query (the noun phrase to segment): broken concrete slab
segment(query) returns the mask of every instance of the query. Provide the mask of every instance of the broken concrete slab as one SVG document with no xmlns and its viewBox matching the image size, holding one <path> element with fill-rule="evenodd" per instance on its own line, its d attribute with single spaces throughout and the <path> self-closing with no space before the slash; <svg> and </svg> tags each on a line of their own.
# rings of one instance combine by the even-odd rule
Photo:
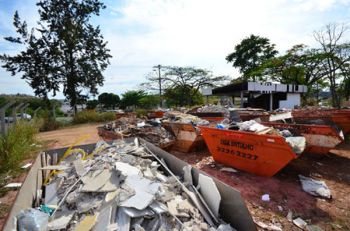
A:
<svg viewBox="0 0 350 231">
<path fill-rule="evenodd" d="M 85 182 L 84 185 L 81 190 L 83 192 L 97 192 L 101 191 L 103 192 L 112 191 L 116 190 L 117 185 L 113 187 L 113 183 L 119 180 L 115 179 L 116 175 L 115 174 L 114 176 L 112 171 L 107 169 L 104 169 L 96 175 L 93 173 L 87 175 L 82 178 L 84 178 L 83 182 Z M 107 184 L 105 183 L 109 182 L 105 189 L 103 187 Z M 113 179 L 111 180 L 112 175 L 113 175 Z"/>
<path fill-rule="evenodd" d="M 69 223 L 72 219 L 75 213 L 76 212 L 68 212 L 68 213 L 63 215 L 59 217 L 56 217 L 48 223 L 48 229 L 51 230 L 57 230 L 66 229 Z"/>
<path fill-rule="evenodd" d="M 93 229 L 95 231 L 104 231 L 110 224 L 112 209 L 112 205 L 108 205 L 104 207 L 103 207 L 99 213 L 97 217 L 97 220 L 95 225 Z"/>
<path fill-rule="evenodd" d="M 213 179 L 203 174 L 199 174 L 198 185 L 200 188 L 200 192 L 203 197 L 211 210 L 216 217 L 220 216 L 219 215 L 219 209 L 221 200 L 221 196 L 219 192 Z"/>
<path fill-rule="evenodd" d="M 191 165 L 187 165 L 183 167 L 184 177 L 184 183 L 186 183 L 192 185 L 193 185 L 192 172 L 191 173 L 192 167 Z"/>
<path fill-rule="evenodd" d="M 81 176 L 85 173 L 85 169 L 83 163 L 81 159 L 78 159 L 73 162 L 73 163 L 76 173 L 80 176 Z"/>
<path fill-rule="evenodd" d="M 132 166 L 129 164 L 121 162 L 116 162 L 115 165 L 116 169 L 121 172 L 124 176 L 138 175 L 142 174 L 141 173 L 140 169 L 136 168 L 137 167 Z"/>
<path fill-rule="evenodd" d="M 95 215 L 88 215 L 83 218 L 76 227 L 75 230 L 76 231 L 82 231 L 91 230 L 94 226 L 96 223 L 97 217 L 96 213 Z"/>
<path fill-rule="evenodd" d="M 57 190 L 60 184 L 60 180 L 56 180 L 54 181 L 53 181 L 49 184 L 45 186 L 45 204 L 48 205 L 57 205 L 59 201 L 59 199 L 57 195 Z"/>
<path fill-rule="evenodd" d="M 135 190 L 135 195 L 132 196 L 123 202 L 122 201 L 121 206 L 126 207 L 132 207 L 141 210 L 145 209 L 149 204 L 153 201 L 155 193 L 159 190 L 160 184 L 160 183 L 153 182 L 149 180 L 138 175 L 130 175 L 125 179 L 125 184 Z"/>
<path fill-rule="evenodd" d="M 118 231 L 129 231 L 130 229 L 130 222 L 131 220 L 129 216 L 125 213 L 123 208 L 120 207 L 119 209 L 118 207 L 116 223 L 118 224 Z"/>
</svg>

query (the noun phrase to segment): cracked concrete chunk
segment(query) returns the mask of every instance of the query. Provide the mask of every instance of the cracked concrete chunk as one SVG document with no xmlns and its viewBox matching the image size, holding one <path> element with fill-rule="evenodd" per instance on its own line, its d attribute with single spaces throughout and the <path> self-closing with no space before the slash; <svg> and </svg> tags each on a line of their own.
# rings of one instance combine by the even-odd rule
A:
<svg viewBox="0 0 350 231">
<path fill-rule="evenodd" d="M 132 166 L 129 164 L 122 162 L 116 162 L 115 165 L 117 170 L 121 172 L 123 174 L 121 175 L 127 176 L 136 175 L 140 175 L 141 172 L 140 169 L 137 168 Z"/>
<path fill-rule="evenodd" d="M 199 174 L 198 184 L 200 187 L 200 192 L 209 207 L 216 217 L 218 217 L 219 213 L 219 209 L 221 200 L 221 196 L 220 193 L 217 188 L 215 183 L 212 178 L 202 174 Z"/>
<path fill-rule="evenodd" d="M 84 166 L 82 160 L 80 159 L 78 159 L 73 162 L 73 163 L 76 173 L 80 176 L 82 176 L 85 172 Z"/>
<path fill-rule="evenodd" d="M 57 205 L 59 201 L 59 198 L 57 196 L 57 191 L 60 184 L 59 180 L 54 180 L 56 181 L 53 181 L 49 184 L 45 186 L 45 204 L 48 205 Z"/>
<path fill-rule="evenodd" d="M 97 217 L 96 213 L 95 215 L 87 215 L 84 219 L 83 218 L 80 222 L 75 228 L 74 230 L 77 231 L 84 231 L 91 230 L 94 226 L 96 222 Z"/>
<path fill-rule="evenodd" d="M 192 172 L 191 173 L 192 167 L 193 166 L 187 165 L 183 167 L 184 177 L 184 183 L 187 183 L 193 185 Z"/>
<path fill-rule="evenodd" d="M 61 216 L 57 218 L 56 218 L 48 223 L 48 230 L 57 230 L 66 229 L 69 223 L 72 219 L 75 213 L 73 212 L 68 212 L 70 213 Z"/>
<path fill-rule="evenodd" d="M 95 176 L 94 175 L 96 174 L 89 174 L 83 177 L 84 178 L 83 183 L 84 181 L 84 185 L 81 190 L 83 192 L 105 192 L 114 191 L 118 188 L 119 184 L 119 180 L 118 175 L 111 170 L 105 169 L 100 172 L 100 173 Z"/>
<path fill-rule="evenodd" d="M 155 193 L 159 190 L 160 184 L 141 177 L 137 175 L 132 175 L 127 177 L 124 184 L 135 190 L 135 195 L 132 196 L 123 202 L 122 201 L 121 206 L 126 207 L 132 207 L 141 210 L 145 209 L 149 204 L 153 201 Z"/>
<path fill-rule="evenodd" d="M 300 228 L 304 230 L 306 228 L 307 224 L 304 220 L 299 217 L 293 220 L 293 224 Z"/>
<path fill-rule="evenodd" d="M 101 210 L 98 215 L 96 223 L 93 230 L 96 231 L 104 231 L 110 224 L 112 210 L 112 206 L 110 205 L 108 205 L 101 209 Z"/>
<path fill-rule="evenodd" d="M 118 231 L 129 231 L 130 229 L 130 224 L 131 220 L 129 216 L 125 213 L 123 208 L 119 207 L 117 213 L 117 219 L 116 219 L 118 226 Z"/>
</svg>

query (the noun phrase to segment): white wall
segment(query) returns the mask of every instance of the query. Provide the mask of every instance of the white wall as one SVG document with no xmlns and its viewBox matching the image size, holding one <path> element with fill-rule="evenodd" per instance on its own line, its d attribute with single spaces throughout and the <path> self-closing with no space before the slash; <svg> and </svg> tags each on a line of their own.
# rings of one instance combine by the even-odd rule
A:
<svg viewBox="0 0 350 231">
<path fill-rule="evenodd" d="M 300 104 L 301 98 L 299 93 L 287 93 L 287 99 L 285 100 L 280 100 L 279 103 L 279 108 L 293 109 L 295 105 L 296 106 L 300 106 Z"/>
</svg>

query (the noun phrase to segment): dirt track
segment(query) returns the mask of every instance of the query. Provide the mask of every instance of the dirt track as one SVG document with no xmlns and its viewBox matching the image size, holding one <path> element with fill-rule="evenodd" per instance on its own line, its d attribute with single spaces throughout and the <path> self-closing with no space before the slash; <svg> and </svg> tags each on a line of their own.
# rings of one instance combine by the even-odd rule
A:
<svg viewBox="0 0 350 231">
<path fill-rule="evenodd" d="M 97 141 L 101 140 L 97 133 L 97 127 L 103 124 L 85 124 L 83 125 L 79 125 L 67 128 L 57 130 L 53 131 L 39 133 L 38 138 L 40 141 L 44 141 L 48 146 L 51 149 L 65 147 L 69 146 L 78 141 L 79 141 L 79 145 L 92 143 L 96 143 Z"/>
</svg>

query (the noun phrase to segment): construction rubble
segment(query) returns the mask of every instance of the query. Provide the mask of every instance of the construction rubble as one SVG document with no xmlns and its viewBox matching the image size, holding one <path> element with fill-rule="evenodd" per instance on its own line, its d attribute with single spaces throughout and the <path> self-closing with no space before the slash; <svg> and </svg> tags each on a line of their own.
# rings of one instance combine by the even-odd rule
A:
<svg viewBox="0 0 350 231">
<path fill-rule="evenodd" d="M 221 198 L 213 180 L 209 177 L 199 174 L 199 184 L 196 188 L 193 184 L 190 165 L 184 169 L 184 182 L 170 171 L 166 164 L 161 160 L 146 147 L 139 144 L 139 140 L 135 138 L 134 142 L 127 143 L 123 140 L 117 140 L 110 145 L 102 141 L 96 144 L 95 150 L 89 155 L 73 151 L 64 155 L 57 165 L 41 168 L 46 171 L 47 181 L 41 197 L 36 198 L 36 208 L 29 208 L 20 212 L 17 216 L 17 230 L 75 230 L 79 231 L 88 230 L 115 230 L 122 231 L 133 230 L 137 231 L 148 230 L 210 230 L 231 231 L 235 230 L 219 218 L 218 212 Z"/>
<path fill-rule="evenodd" d="M 164 116 L 165 118 L 165 120 L 163 121 L 170 122 L 181 123 L 197 125 L 200 126 L 200 125 L 204 126 L 205 125 L 209 125 L 209 121 L 199 118 L 199 117 L 188 114 L 183 113 L 176 111 L 168 111 L 170 112 L 166 112 Z"/>
<path fill-rule="evenodd" d="M 237 127 L 238 126 L 240 131 L 244 131 L 253 132 L 259 134 L 263 134 L 278 135 L 284 137 L 286 141 L 291 147 L 294 152 L 298 154 L 300 154 L 305 150 L 306 146 L 306 141 L 305 137 L 301 136 L 295 136 L 288 130 L 281 130 L 270 127 L 265 126 L 254 120 L 248 120 L 250 121 L 240 122 L 242 123 L 237 123 Z"/>
<path fill-rule="evenodd" d="M 138 119 L 131 117 L 122 117 L 118 119 L 99 128 L 99 135 L 104 138 L 108 140 L 121 139 L 131 137 L 140 137 L 151 143 L 152 143 L 162 148 L 166 148 L 170 146 L 174 143 L 175 138 L 171 133 L 161 126 L 161 122 L 159 119 L 149 120 Z"/>
</svg>

